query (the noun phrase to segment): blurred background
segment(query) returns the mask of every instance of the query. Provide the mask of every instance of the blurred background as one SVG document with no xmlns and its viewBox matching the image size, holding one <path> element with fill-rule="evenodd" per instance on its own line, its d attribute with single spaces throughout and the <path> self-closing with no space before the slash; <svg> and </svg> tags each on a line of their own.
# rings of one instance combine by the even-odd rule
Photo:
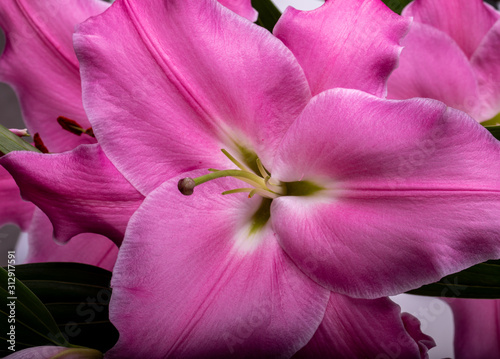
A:
<svg viewBox="0 0 500 359">
<path fill-rule="evenodd" d="M 429 354 L 431 359 L 446 358 L 453 358 L 453 321 L 450 309 L 445 303 L 438 299 L 405 295 L 401 295 L 393 298 L 396 302 L 402 306 L 403 310 L 410 313 L 419 318 L 422 324 L 422 330 L 427 334 L 431 335 L 437 341 L 437 347 L 431 350 Z M 18 101 L 14 92 L 7 84 L 0 83 L 0 124 L 8 128 L 24 128 L 24 126 Z M 20 232 L 16 226 L 10 225 L 0 227 L 0 254 L 3 254 L 15 248 Z M 323 0 L 272 0 L 282 12 L 288 6 L 292 6 L 298 9 L 309 10 L 316 8 L 322 4 Z M 5 39 L 3 33 L 0 30 L 0 54 L 3 50 Z M 7 255 L 0 255 L 0 266 L 6 265 Z M 487 0 L 490 4 L 498 6 L 499 2 L 492 0 Z"/>
</svg>

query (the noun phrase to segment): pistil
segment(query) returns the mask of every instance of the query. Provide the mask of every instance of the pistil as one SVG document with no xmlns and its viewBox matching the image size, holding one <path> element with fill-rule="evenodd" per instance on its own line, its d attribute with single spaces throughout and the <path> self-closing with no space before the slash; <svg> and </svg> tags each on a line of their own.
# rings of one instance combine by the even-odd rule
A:
<svg viewBox="0 0 500 359">
<path fill-rule="evenodd" d="M 242 164 L 226 151 L 222 148 L 222 152 L 240 169 L 221 170 L 213 169 L 209 169 L 210 173 L 193 179 L 188 177 L 180 180 L 178 183 L 178 188 L 181 193 L 185 195 L 190 195 L 194 192 L 194 187 L 214 179 L 226 177 L 232 177 L 240 180 L 252 186 L 251 188 L 240 188 L 226 191 L 222 193 L 224 195 L 245 192 L 249 192 L 249 198 L 256 194 L 257 194 L 263 197 L 272 199 L 284 194 L 284 188 L 277 183 L 270 182 L 271 175 L 266 170 L 258 158 L 256 160 L 257 167 L 260 173 L 260 176 L 247 167 Z"/>
</svg>

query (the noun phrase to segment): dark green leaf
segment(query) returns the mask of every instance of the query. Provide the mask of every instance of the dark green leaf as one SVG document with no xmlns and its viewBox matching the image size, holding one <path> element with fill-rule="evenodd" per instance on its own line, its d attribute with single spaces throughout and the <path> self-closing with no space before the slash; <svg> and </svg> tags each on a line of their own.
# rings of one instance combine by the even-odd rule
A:
<svg viewBox="0 0 500 359">
<path fill-rule="evenodd" d="M 0 157 L 2 154 L 6 154 L 13 151 L 29 151 L 40 152 L 40 151 L 14 134 L 6 128 L 0 124 Z"/>
<path fill-rule="evenodd" d="M 17 278 L 17 265 L 15 268 L 11 266 L 7 269 L 0 268 L 0 337 L 4 342 L 10 339 L 11 328 L 15 335 L 15 347 L 16 351 L 32 346 L 51 345 L 70 347 L 70 345 L 61 333 L 57 324 L 48 310 L 35 294 Z M 9 345 L 0 347 L 0 356 L 4 356 L 13 352 L 8 350 Z M 14 326 L 13 330 L 10 325 Z"/>
<path fill-rule="evenodd" d="M 281 15 L 281 13 L 272 2 L 271 0 L 252 0 L 251 2 L 253 7 L 258 11 L 259 15 L 258 19 L 257 19 L 256 23 L 261 26 L 272 32 L 275 25 L 279 19 Z"/>
<path fill-rule="evenodd" d="M 392 10 L 396 13 L 399 14 L 401 14 L 402 10 L 413 0 L 383 0 L 384 3 Z"/>
<path fill-rule="evenodd" d="M 500 126 L 488 126 L 486 127 L 485 127 L 496 139 L 500 140 Z"/>
<path fill-rule="evenodd" d="M 423 286 L 417 289 L 408 292 L 406 293 L 419 295 L 443 297 L 486 299 L 496 299 L 500 298 L 500 260 L 494 260 L 483 263 L 474 266 L 455 274 L 447 276 L 435 283 Z"/>
<path fill-rule="evenodd" d="M 109 320 L 109 302 L 111 295 L 110 283 L 111 272 L 93 266 L 76 263 L 36 263 L 16 266 L 16 274 L 40 299 L 51 313 L 61 331 L 68 339 L 71 344 L 97 349 L 102 352 L 109 350 L 116 342 L 118 338 L 118 332 Z"/>
</svg>

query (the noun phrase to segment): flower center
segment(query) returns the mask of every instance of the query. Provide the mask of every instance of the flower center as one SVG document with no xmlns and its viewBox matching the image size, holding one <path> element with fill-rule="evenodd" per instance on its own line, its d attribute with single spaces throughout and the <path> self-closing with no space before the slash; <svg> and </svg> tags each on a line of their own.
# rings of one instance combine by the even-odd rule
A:
<svg viewBox="0 0 500 359">
<path fill-rule="evenodd" d="M 219 170 L 217 169 L 208 169 L 211 173 L 193 179 L 189 177 L 181 179 L 178 183 L 178 187 L 180 192 L 185 195 L 191 195 L 195 187 L 201 184 L 217 178 L 228 177 L 232 177 L 240 180 L 252 186 L 234 189 L 222 192 L 223 195 L 235 193 L 248 192 L 250 198 L 257 194 L 265 198 L 273 199 L 286 194 L 286 186 L 284 186 L 278 181 L 274 181 L 262 164 L 259 158 L 255 159 L 257 171 L 254 171 L 241 163 L 224 149 L 221 150 L 227 158 L 240 169 Z"/>
<path fill-rule="evenodd" d="M 192 195 L 195 187 L 211 180 L 224 177 L 232 177 L 240 180 L 252 186 L 228 190 L 221 193 L 224 195 L 235 193 L 248 192 L 251 199 L 256 193 L 264 198 L 273 199 L 282 196 L 309 196 L 326 189 L 310 181 L 305 181 L 283 182 L 272 179 L 270 174 L 265 168 L 258 157 L 252 155 L 252 159 L 256 162 L 254 167 L 252 162 L 246 166 L 241 163 L 224 149 L 221 150 L 227 158 L 240 169 L 219 170 L 217 169 L 208 169 L 211 173 L 195 178 L 186 177 L 178 181 L 178 188 L 181 193 L 185 195 Z"/>
<path fill-rule="evenodd" d="M 208 169 L 211 173 L 195 178 L 186 177 L 178 181 L 178 188 L 181 193 L 185 195 L 192 195 L 195 187 L 211 180 L 224 177 L 232 177 L 242 181 L 252 187 L 246 187 L 233 189 L 222 192 L 223 195 L 236 193 L 249 192 L 248 197 L 250 198 L 257 194 L 262 197 L 260 206 L 249 219 L 247 232 L 245 238 L 253 238 L 253 235 L 258 233 L 266 226 L 271 215 L 271 204 L 274 199 L 280 196 L 309 196 L 326 189 L 310 181 L 303 181 L 287 182 L 277 181 L 271 178 L 271 174 L 265 169 L 260 160 L 253 152 L 247 150 L 241 151 L 245 148 L 238 148 L 244 160 L 245 165 L 241 163 L 224 149 L 221 150 L 224 154 L 238 169 L 219 170 L 217 169 Z"/>
</svg>

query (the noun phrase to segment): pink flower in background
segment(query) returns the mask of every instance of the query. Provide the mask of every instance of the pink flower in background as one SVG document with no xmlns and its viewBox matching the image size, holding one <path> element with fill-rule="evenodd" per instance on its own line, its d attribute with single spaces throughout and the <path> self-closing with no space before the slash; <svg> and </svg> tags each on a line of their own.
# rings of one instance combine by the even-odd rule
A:
<svg viewBox="0 0 500 359">
<path fill-rule="evenodd" d="M 400 64 L 389 80 L 388 87 L 389 98 L 404 99 L 414 97 L 426 97 L 440 100 L 450 106 L 467 112 L 478 121 L 484 124 L 500 124 L 500 84 L 500 13 L 481 0 L 448 0 L 444 1 L 426 0 L 415 0 L 403 10 L 403 16 L 412 17 L 413 21 L 410 31 L 403 41 L 404 49 L 401 55 Z"/>
<path fill-rule="evenodd" d="M 90 126 L 82 106 L 79 67 L 72 45 L 72 35 L 75 25 L 104 10 L 110 5 L 101 1 L 87 0 L 80 0 L 72 2 L 15 0 L 0 3 L 0 25 L 6 35 L 6 48 L 0 60 L 0 79 L 12 85 L 19 97 L 25 122 L 31 134 L 39 133 L 45 144 L 51 152 L 62 152 L 73 148 L 81 144 L 96 143 L 94 138 L 84 135 L 79 137 L 63 130 L 56 119 L 63 115 L 71 118 L 86 128 Z M 7 171 L 0 168 L 0 225 L 11 222 L 19 225 L 21 229 L 29 231 L 29 250 L 27 262 L 64 261 L 74 261 L 97 265 L 110 270 L 116 261 L 117 247 L 111 242 L 97 235 L 84 234 L 79 236 L 70 245 L 62 247 L 52 241 L 52 226 L 46 215 L 30 203 L 22 200 L 17 185 Z"/>
</svg>

